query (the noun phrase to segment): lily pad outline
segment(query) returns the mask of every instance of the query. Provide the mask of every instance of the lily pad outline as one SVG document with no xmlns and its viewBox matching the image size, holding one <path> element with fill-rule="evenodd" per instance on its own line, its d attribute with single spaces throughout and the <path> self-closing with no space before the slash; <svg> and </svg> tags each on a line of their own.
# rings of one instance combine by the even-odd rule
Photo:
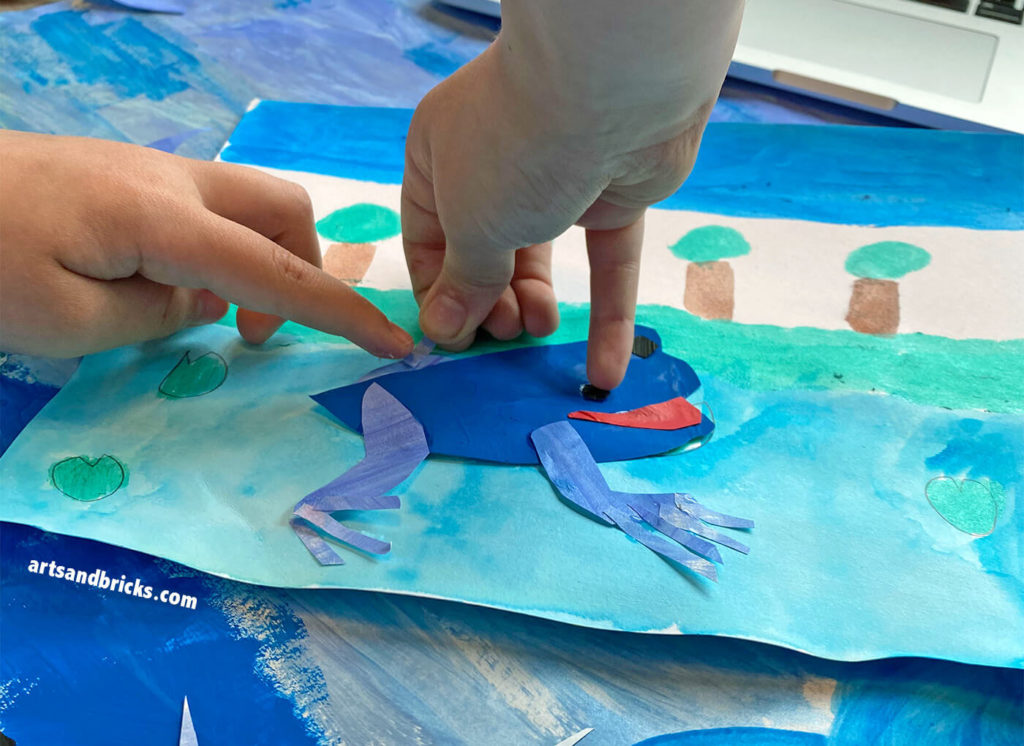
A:
<svg viewBox="0 0 1024 746">
<path fill-rule="evenodd" d="M 228 375 L 228 365 L 226 360 L 219 354 L 213 351 L 208 351 L 200 355 L 193 360 L 190 356 L 193 350 L 186 350 L 182 356 L 164 377 L 158 387 L 158 393 L 166 398 L 177 399 L 195 398 L 200 396 L 204 396 L 213 392 L 220 388 L 224 383 Z M 190 366 L 195 364 L 205 358 L 211 356 L 215 357 L 221 362 L 223 370 L 223 375 L 217 385 L 210 389 L 201 393 L 184 396 L 180 396 L 166 391 L 164 387 L 168 380 L 179 368 L 183 362 Z"/>
<path fill-rule="evenodd" d="M 982 538 L 990 535 L 994 532 L 998 522 L 999 514 L 999 504 L 991 490 L 991 485 L 975 479 L 967 478 L 958 479 L 948 475 L 941 475 L 932 478 L 926 484 L 924 490 L 925 497 L 928 503 L 939 516 L 948 524 L 960 532 L 976 538 Z M 935 506 L 928 493 L 930 487 L 934 482 L 948 480 L 957 484 L 961 493 L 965 484 L 970 482 L 981 486 L 985 491 L 994 509 L 994 515 L 992 525 L 985 533 L 977 533 L 965 530 L 948 519 L 944 513 Z"/>
<path fill-rule="evenodd" d="M 84 455 L 70 456 L 55 462 L 49 468 L 48 475 L 50 484 L 63 495 L 79 502 L 94 502 L 111 496 L 120 490 L 124 485 L 128 474 L 126 466 L 115 456 L 106 453 L 94 459 Z M 107 458 L 113 461 L 117 466 L 120 472 L 120 479 L 117 485 L 112 491 L 98 497 L 86 500 L 66 492 L 57 482 L 54 478 L 54 472 L 60 465 L 72 461 L 83 461 L 91 468 L 95 468 L 98 463 Z"/>
</svg>

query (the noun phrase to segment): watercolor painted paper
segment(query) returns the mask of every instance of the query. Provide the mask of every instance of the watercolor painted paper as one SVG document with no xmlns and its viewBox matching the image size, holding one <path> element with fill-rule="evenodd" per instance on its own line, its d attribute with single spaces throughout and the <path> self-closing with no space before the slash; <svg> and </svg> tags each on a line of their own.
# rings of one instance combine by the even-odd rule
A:
<svg viewBox="0 0 1024 746">
<path fill-rule="evenodd" d="M 1005 666 L 1024 666 L 1023 514 L 1018 507 L 1024 464 L 1024 303 L 1016 279 L 1024 274 L 1018 137 L 729 125 L 709 128 L 691 193 L 649 212 L 638 321 L 660 337 L 655 355 L 630 361 L 638 367 L 664 355 L 686 360 L 700 387 L 627 403 L 578 401 L 560 411 L 622 411 L 684 395 L 715 428 L 687 449 L 598 466 L 609 491 L 674 496 L 686 506 L 640 506 L 654 520 L 687 515 L 683 529 L 721 547 L 717 585 L 688 573 L 566 504 L 538 464 L 515 458 L 502 463 L 433 456 L 391 492 L 401 509 L 345 511 L 344 527 L 392 544 L 384 557 L 343 550 L 345 565 L 320 565 L 290 528 L 295 504 L 365 458 L 364 439 L 341 422 L 359 425 L 361 390 L 340 422 L 310 396 L 356 384 L 383 364 L 343 340 L 288 324 L 262 348 L 241 343 L 229 320 L 158 342 L 92 356 L 0 459 L 0 519 L 127 546 L 217 574 L 269 585 L 376 589 L 448 598 L 608 629 L 741 636 L 846 660 L 910 654 Z M 354 205 L 373 204 L 398 211 L 403 111 L 316 108 L 309 120 L 336 136 L 303 135 L 308 107 L 263 103 L 248 114 L 222 156 L 295 179 L 310 190 L 317 220 Z M 531 367 L 587 337 L 586 255 L 579 232 L 555 242 L 555 282 L 563 323 L 551 339 L 515 342 Z M 356 289 L 412 331 L 417 314 L 398 236 L 374 238 L 375 253 Z M 739 254 L 722 231 L 705 253 L 671 248 L 695 229 L 716 225 L 739 233 L 751 249 Z M 863 249 L 888 241 L 927 251 L 928 262 L 886 268 Z M 414 373 L 444 381 L 448 370 L 510 346 L 491 342 Z M 686 493 L 708 509 L 753 520 L 755 529 L 713 528 L 714 518 L 686 502 Z M 723 313 L 732 319 L 708 320 L 685 310 L 690 286 Z M 59 488 L 91 464 L 104 466 L 79 500 Z M 222 359 L 223 379 L 211 369 L 191 377 L 182 362 Z M 893 334 L 856 332 L 864 308 Z M 822 189 L 809 166 L 825 152 L 832 154 Z M 797 169 L 764 180 L 769 154 Z M 688 267 L 714 267 L 708 291 Z M 159 389 L 177 367 L 171 389 L 195 395 L 170 397 Z M 373 378 L 389 391 L 408 373 Z M 723 185 L 716 193 L 712 166 L 721 167 Z M 860 280 L 881 284 L 855 297 Z M 111 490 L 115 462 L 124 478 Z"/>
</svg>

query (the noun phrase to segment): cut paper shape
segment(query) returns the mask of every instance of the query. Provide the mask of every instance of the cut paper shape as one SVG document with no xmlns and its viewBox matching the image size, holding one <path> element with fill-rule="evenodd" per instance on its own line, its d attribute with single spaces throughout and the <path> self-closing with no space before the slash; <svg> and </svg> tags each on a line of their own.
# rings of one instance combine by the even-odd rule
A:
<svg viewBox="0 0 1024 746">
<path fill-rule="evenodd" d="M 641 335 L 636 335 L 634 339 L 632 350 L 632 354 L 644 359 L 650 356 L 657 348 L 656 343 L 648 337 Z"/>
<path fill-rule="evenodd" d="M 671 494 L 642 494 L 612 491 L 609 487 L 582 439 L 568 422 L 557 422 L 538 429 L 531 434 L 531 439 L 546 473 L 561 495 L 597 521 L 613 525 L 654 552 L 713 581 L 718 581 L 714 562 L 721 562 L 721 556 L 712 541 L 747 554 L 748 548 L 734 539 L 705 525 L 710 524 L 733 528 L 753 528 L 753 521 L 726 515 L 707 509 L 689 495 Z M 646 525 L 673 541 L 669 541 L 648 530 Z"/>
<path fill-rule="evenodd" d="M 208 130 L 208 127 L 201 127 L 188 130 L 155 140 L 146 144 L 146 147 L 159 150 L 170 153 L 175 153 L 180 146 L 195 135 Z"/>
<path fill-rule="evenodd" d="M 313 396 L 350 427 L 362 429 L 367 457 L 333 481 L 309 494 L 295 506 L 292 525 L 300 539 L 321 564 L 345 564 L 319 534 L 370 553 L 387 554 L 391 545 L 355 532 L 326 514 L 335 511 L 399 507 L 397 498 L 383 496 L 411 474 L 430 452 L 452 453 L 456 447 L 469 449 L 464 455 L 477 458 L 494 453 L 494 441 L 507 448 L 507 432 L 553 413 L 575 415 L 595 443 L 607 448 L 608 461 L 624 458 L 614 450 L 617 443 L 629 443 L 633 430 L 660 434 L 641 446 L 661 448 L 670 432 L 675 445 L 683 445 L 707 433 L 709 422 L 680 395 L 626 412 L 565 411 L 567 400 L 575 402 L 563 382 L 567 372 L 585 370 L 586 342 L 518 349 L 446 363 L 443 381 L 435 379 L 433 367 L 425 367 L 433 343 L 424 339 L 405 360 L 370 373 L 373 379 Z M 630 495 L 608 491 L 587 444 L 571 423 L 555 421 L 562 430 L 536 429 L 529 434 L 532 456 L 515 462 L 504 452 L 490 460 L 518 463 L 541 463 L 564 494 L 598 520 L 614 524 L 648 548 L 714 580 L 717 575 L 709 560 L 721 561 L 712 540 L 746 553 L 745 546 L 703 524 L 746 527 L 753 524 L 709 511 L 689 497 L 672 494 Z M 626 399 L 660 390 L 696 390 L 700 382 L 686 363 L 661 352 L 654 330 L 644 329 L 653 347 L 652 354 L 631 365 L 617 393 Z M 359 421 L 350 420 L 345 405 L 360 391 L 362 397 Z M 403 405 L 405 398 L 417 401 L 418 409 L 430 417 L 429 435 L 415 413 Z M 674 545 L 646 531 L 640 519 L 679 543 Z M 454 428 L 444 426 L 461 411 L 468 415 Z M 436 393 L 439 385 L 454 394 L 442 400 Z M 570 468 L 560 466 L 563 452 L 568 453 Z M 464 394 L 470 394 L 471 404 L 457 401 Z M 519 397 L 513 388 L 525 389 L 526 395 Z M 556 439 L 545 438 L 548 432 L 559 433 Z M 679 545 L 701 556 L 688 555 Z M 487 400 L 487 392 L 499 398 Z"/>
<path fill-rule="evenodd" d="M 371 371 L 358 379 L 359 382 L 372 380 L 391 373 L 400 372 L 406 372 L 430 366 L 451 359 L 444 356 L 430 354 L 436 343 L 424 336 L 414 347 L 412 352 L 402 360 L 382 366 Z"/>
<path fill-rule="evenodd" d="M 385 554 L 390 551 L 390 543 L 375 539 L 347 527 L 328 514 L 335 511 L 397 509 L 400 505 L 400 499 L 385 494 L 409 477 L 430 452 L 422 426 L 402 404 L 378 384 L 372 382 L 363 395 L 361 419 L 366 457 L 357 464 L 329 483 L 305 496 L 295 507 L 291 524 L 297 535 L 321 564 L 344 564 L 343 560 L 313 531 L 303 526 L 302 522 L 314 526 L 330 538 L 371 554 Z"/>
<path fill-rule="evenodd" d="M 158 389 L 160 394 L 170 398 L 192 398 L 210 393 L 220 387 L 227 377 L 228 367 L 225 359 L 215 352 L 207 352 L 194 359 L 191 358 L 191 351 L 186 351 L 160 384 Z"/>
<path fill-rule="evenodd" d="M 323 270 L 332 276 L 350 285 L 357 285 L 362 281 L 373 261 L 376 251 L 376 245 L 372 243 L 333 243 L 324 254 L 323 261 Z"/>
<path fill-rule="evenodd" d="M 89 0 L 89 4 L 100 6 L 110 6 L 139 11 L 170 14 L 184 14 L 186 10 L 186 4 L 180 0 Z"/>
<path fill-rule="evenodd" d="M 501 463 L 537 464 L 537 455 L 530 442 L 530 434 L 539 427 L 565 419 L 568 413 L 580 409 L 580 387 L 585 383 L 586 341 L 553 345 L 533 346 L 453 360 L 445 363 L 380 377 L 373 380 L 406 407 L 425 432 L 432 453 Z M 633 409 L 680 396 L 690 396 L 701 384 L 690 365 L 665 353 L 655 330 L 639 326 L 638 331 L 658 343 L 658 350 L 646 359 L 632 358 L 623 381 L 604 402 L 591 404 L 589 410 L 612 412 Z M 596 422 L 572 421 L 597 462 L 625 460 L 664 453 L 707 435 L 714 426 L 704 417 L 698 424 L 677 430 L 657 430 L 613 427 Z M 360 432 L 362 399 L 371 382 L 363 381 L 317 394 L 312 397 L 352 430 Z"/>
<path fill-rule="evenodd" d="M 882 241 L 860 247 L 848 256 L 845 265 L 846 270 L 858 278 L 854 283 L 846 319 L 852 329 L 862 333 L 880 335 L 891 335 L 897 333 L 900 320 L 899 288 L 896 280 L 911 272 L 924 268 L 930 263 L 931 255 L 925 250 L 912 244 L 896 241 Z"/>
<path fill-rule="evenodd" d="M 579 743 L 595 729 L 591 727 L 581 730 L 567 737 L 555 745 L 557 746 L 575 746 Z"/>
<path fill-rule="evenodd" d="M 397 212 L 381 205 L 366 203 L 360 203 L 336 210 L 316 222 L 316 229 L 321 236 L 334 242 L 350 244 L 363 244 L 384 240 L 400 234 L 401 230 L 400 216 Z"/>
<path fill-rule="evenodd" d="M 50 480 L 54 487 L 70 498 L 84 502 L 95 501 L 112 495 L 123 485 L 127 475 L 127 471 L 122 463 L 114 457 L 108 454 L 95 459 L 84 456 L 69 457 L 53 464 L 49 471 Z"/>
<path fill-rule="evenodd" d="M 995 529 L 999 513 L 999 506 L 990 485 L 973 479 L 957 479 L 947 476 L 940 476 L 929 481 L 926 486 L 925 493 L 927 501 L 945 521 L 958 530 L 976 537 L 982 537 L 991 534 Z"/>
<path fill-rule="evenodd" d="M 674 430 L 700 424 L 703 414 L 683 397 L 676 397 L 665 402 L 649 405 L 625 412 L 608 413 L 582 410 L 571 412 L 567 415 L 569 419 L 584 420 L 630 428 L 640 428 L 662 430 Z"/>
<path fill-rule="evenodd" d="M 638 742 L 633 746 L 825 746 L 832 741 L 826 736 L 819 733 L 764 727 L 726 727 L 722 728 L 693 730 L 655 736 Z"/>
<path fill-rule="evenodd" d="M 690 312 L 707 319 L 732 320 L 734 306 L 734 276 L 732 268 L 724 259 L 747 255 L 750 251 L 750 245 L 738 231 L 730 227 L 718 225 L 708 225 L 691 230 L 669 248 L 674 255 L 690 262 L 687 268 L 684 296 L 684 307 Z"/>
<path fill-rule="evenodd" d="M 181 720 L 178 746 L 198 746 L 198 740 L 190 712 L 187 696 L 184 699 Z"/>
</svg>

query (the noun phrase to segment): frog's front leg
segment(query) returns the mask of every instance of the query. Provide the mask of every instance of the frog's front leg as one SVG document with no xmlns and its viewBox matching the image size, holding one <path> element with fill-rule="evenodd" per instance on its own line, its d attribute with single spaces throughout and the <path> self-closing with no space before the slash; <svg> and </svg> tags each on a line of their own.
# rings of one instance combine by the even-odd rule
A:
<svg viewBox="0 0 1024 746">
<path fill-rule="evenodd" d="M 326 565 L 344 564 L 344 560 L 322 539 L 322 534 L 369 553 L 384 554 L 390 551 L 390 543 L 373 538 L 345 526 L 330 515 L 333 511 L 392 509 L 400 507 L 400 498 L 385 494 L 408 478 L 429 453 L 426 437 L 421 425 L 399 401 L 378 384 L 371 384 L 363 395 L 362 418 L 365 458 L 334 480 L 304 497 L 295 507 L 290 523 L 295 533 L 319 562 Z"/>
<path fill-rule="evenodd" d="M 549 478 L 563 496 L 595 519 L 607 524 L 612 524 L 651 550 L 712 580 L 718 579 L 714 562 L 722 562 L 721 556 L 712 541 L 747 554 L 747 547 L 729 536 L 711 528 L 707 524 L 733 528 L 752 528 L 754 522 L 709 510 L 688 495 L 676 493 L 644 494 L 613 491 L 608 486 L 588 448 L 573 426 L 567 422 L 556 422 L 533 431 L 531 438 L 540 460 Z M 644 523 L 674 541 L 668 541 L 646 529 Z"/>
</svg>

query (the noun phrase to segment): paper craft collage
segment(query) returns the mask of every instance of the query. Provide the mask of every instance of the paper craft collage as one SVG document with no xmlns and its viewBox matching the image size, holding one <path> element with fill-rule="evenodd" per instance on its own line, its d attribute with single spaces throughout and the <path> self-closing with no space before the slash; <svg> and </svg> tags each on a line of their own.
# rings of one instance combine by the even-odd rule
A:
<svg viewBox="0 0 1024 746">
<path fill-rule="evenodd" d="M 880 190 L 852 195 L 843 174 L 857 162 L 859 184 L 900 136 L 835 127 L 809 138 L 793 129 L 713 125 L 688 189 L 648 214 L 637 342 L 626 384 L 602 402 L 583 398 L 588 276 L 581 232 L 572 231 L 555 244 L 555 288 L 561 302 L 562 326 L 550 339 L 483 344 L 462 355 L 428 354 L 389 368 L 348 342 L 290 324 L 259 349 L 242 343 L 227 321 L 161 341 L 92 356 L 0 460 L 0 479 L 15 487 L 0 509 L 0 518 L 140 550 L 224 577 L 276 586 L 361 588 L 454 599 L 588 626 L 647 632 L 714 634 L 761 640 L 845 661 L 911 654 L 1010 667 L 1024 663 L 1019 496 L 1024 459 L 1024 361 L 1022 215 L 980 195 L 951 208 L 931 170 L 949 167 L 928 157 L 947 149 L 955 133 L 939 133 L 906 160 L 902 200 Z M 412 331 L 417 313 L 404 266 L 398 224 L 402 143 L 410 112 L 257 102 L 220 155 L 296 181 L 311 192 L 327 267 Z M 757 152 L 790 159 L 789 184 L 753 183 Z M 994 136 L 955 143 L 1007 158 L 1019 157 L 1020 141 Z M 997 195 L 1013 169 L 968 172 L 974 187 Z M 799 182 L 813 162 L 832 190 L 803 190 Z M 815 163 L 815 150 L 843 148 L 831 163 Z M 690 417 L 652 429 L 652 418 Z"/>
</svg>

